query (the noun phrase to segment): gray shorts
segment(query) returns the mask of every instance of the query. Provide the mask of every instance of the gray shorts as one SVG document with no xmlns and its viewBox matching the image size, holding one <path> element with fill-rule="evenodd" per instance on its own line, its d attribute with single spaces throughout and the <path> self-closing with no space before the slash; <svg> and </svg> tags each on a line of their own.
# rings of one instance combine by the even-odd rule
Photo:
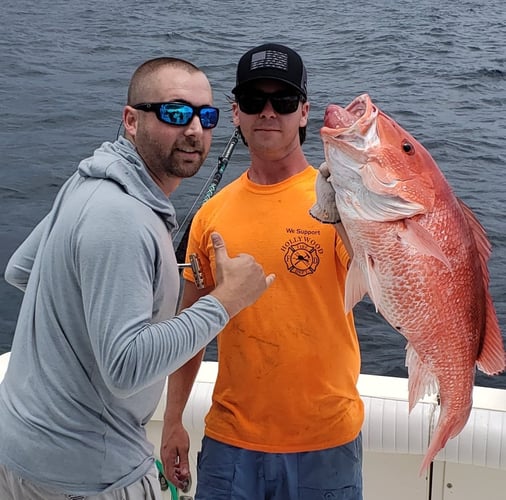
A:
<svg viewBox="0 0 506 500">
<path fill-rule="evenodd" d="M 162 495 L 156 467 L 151 470 L 142 478 L 128 487 L 122 488 L 106 493 L 88 496 L 76 495 L 55 492 L 45 487 L 33 483 L 20 477 L 2 465 L 0 465 L 0 499 L 3 500 L 111 500 L 162 500 Z"/>
</svg>

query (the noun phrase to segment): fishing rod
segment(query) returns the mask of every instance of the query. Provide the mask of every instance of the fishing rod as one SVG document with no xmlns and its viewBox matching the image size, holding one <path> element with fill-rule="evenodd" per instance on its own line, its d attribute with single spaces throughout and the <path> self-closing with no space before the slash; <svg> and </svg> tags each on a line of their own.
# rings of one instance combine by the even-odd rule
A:
<svg viewBox="0 0 506 500">
<path fill-rule="evenodd" d="M 185 231 L 176 249 L 175 253 L 179 268 L 191 267 L 193 273 L 198 287 L 204 286 L 197 257 L 194 254 L 189 256 L 191 262 L 185 263 L 186 252 L 191 225 L 194 215 L 190 217 L 197 202 L 200 197 L 201 192 L 190 209 L 187 216 L 183 222 L 181 228 L 186 224 Z M 233 151 L 239 140 L 240 136 L 238 128 L 235 129 L 226 146 L 223 152 L 219 157 L 212 180 L 209 184 L 205 195 L 202 200 L 201 205 L 210 199 L 214 195 L 223 175 Z M 188 217 L 190 220 L 186 223 Z"/>
</svg>

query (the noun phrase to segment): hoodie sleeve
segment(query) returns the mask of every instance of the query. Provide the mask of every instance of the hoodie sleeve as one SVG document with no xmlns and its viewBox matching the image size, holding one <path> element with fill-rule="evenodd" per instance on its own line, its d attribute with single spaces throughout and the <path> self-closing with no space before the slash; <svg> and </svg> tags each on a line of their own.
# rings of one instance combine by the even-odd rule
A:
<svg viewBox="0 0 506 500">
<path fill-rule="evenodd" d="M 99 217 L 89 217 L 86 223 L 76 228 L 73 246 L 70 251 L 73 256 L 81 289 L 86 325 L 100 374 L 111 392 L 120 397 L 126 397 L 160 380 L 181 366 L 209 343 L 228 322 L 228 315 L 219 301 L 210 296 L 203 298 L 178 316 L 153 323 L 154 295 L 155 284 L 162 280 L 162 299 L 172 298 L 174 311 L 180 284 L 173 254 L 172 241 L 161 219 L 150 210 L 132 210 L 126 204 L 104 213 Z M 171 252 L 172 260 L 168 261 Z M 165 271 L 159 270 L 165 266 Z"/>
<path fill-rule="evenodd" d="M 6 267 L 4 276 L 6 281 L 24 292 L 26 289 L 38 249 L 47 224 L 48 216 L 46 216 L 33 230 L 21 245 L 17 249 L 11 257 Z"/>
</svg>

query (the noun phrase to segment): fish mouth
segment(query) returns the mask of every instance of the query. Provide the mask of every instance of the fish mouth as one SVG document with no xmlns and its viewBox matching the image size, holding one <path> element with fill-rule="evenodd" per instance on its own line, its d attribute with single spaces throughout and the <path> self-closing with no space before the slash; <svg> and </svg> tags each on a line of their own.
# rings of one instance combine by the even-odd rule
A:
<svg viewBox="0 0 506 500">
<path fill-rule="evenodd" d="M 335 104 L 328 105 L 325 112 L 324 125 L 320 130 L 320 134 L 324 143 L 335 143 L 341 148 L 350 148 L 362 152 L 375 145 L 379 142 L 376 125 L 376 121 L 378 114 L 378 109 L 372 102 L 368 94 L 363 94 L 356 98 L 344 108 Z"/>
</svg>

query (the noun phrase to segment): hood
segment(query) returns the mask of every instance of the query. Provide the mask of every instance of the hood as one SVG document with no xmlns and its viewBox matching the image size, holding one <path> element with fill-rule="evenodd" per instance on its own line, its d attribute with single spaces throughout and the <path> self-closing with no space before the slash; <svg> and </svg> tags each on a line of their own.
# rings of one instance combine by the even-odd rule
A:
<svg viewBox="0 0 506 500">
<path fill-rule="evenodd" d="M 123 137 L 119 137 L 115 142 L 105 142 L 97 149 L 92 156 L 81 161 L 78 168 L 79 174 L 83 177 L 88 177 L 100 179 L 108 179 L 118 184 L 130 195 L 149 207 L 161 217 L 171 232 L 178 228 L 174 206 L 166 195 L 153 180 L 133 144 Z"/>
</svg>

